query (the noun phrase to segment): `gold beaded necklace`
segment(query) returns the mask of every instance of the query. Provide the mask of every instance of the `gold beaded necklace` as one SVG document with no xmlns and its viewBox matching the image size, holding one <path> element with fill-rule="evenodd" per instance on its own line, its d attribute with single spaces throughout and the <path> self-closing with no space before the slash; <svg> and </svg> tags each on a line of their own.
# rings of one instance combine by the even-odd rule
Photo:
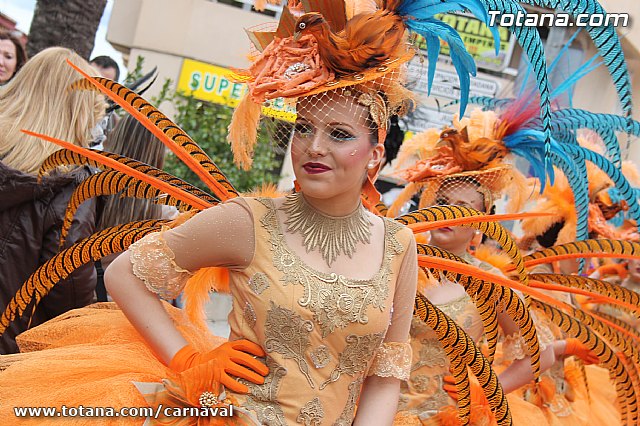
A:
<svg viewBox="0 0 640 426">
<path fill-rule="evenodd" d="M 368 218 L 365 210 L 361 203 L 351 214 L 340 217 L 334 217 L 323 214 L 308 204 L 301 193 L 296 193 L 288 196 L 280 209 L 286 213 L 287 217 L 285 223 L 288 232 L 295 233 L 300 232 L 303 238 L 303 243 L 307 252 L 318 249 L 329 267 L 342 252 L 351 258 L 359 241 L 366 244 L 370 242 L 372 222 Z"/>
</svg>

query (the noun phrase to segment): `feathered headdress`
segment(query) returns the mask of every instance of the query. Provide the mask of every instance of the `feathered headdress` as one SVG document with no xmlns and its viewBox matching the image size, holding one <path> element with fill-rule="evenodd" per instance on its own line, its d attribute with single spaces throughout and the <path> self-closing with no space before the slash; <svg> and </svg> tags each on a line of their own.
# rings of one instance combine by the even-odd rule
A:
<svg viewBox="0 0 640 426">
<path fill-rule="evenodd" d="M 409 183 L 389 210 L 391 216 L 395 215 L 399 208 L 418 191 L 422 192 L 420 199 L 420 207 L 428 206 L 436 204 L 436 193 L 444 184 L 457 185 L 472 183 L 483 192 L 486 211 L 492 205 L 495 198 L 501 195 L 507 195 L 510 200 L 509 211 L 520 211 L 527 195 L 533 192 L 527 189 L 527 182 L 524 176 L 506 162 L 505 158 L 510 152 L 503 140 L 504 134 L 509 128 L 495 112 L 475 109 L 469 118 L 454 119 L 451 127 L 441 131 L 430 129 L 417 135 L 402 146 L 395 165 L 396 173 Z"/>
<path fill-rule="evenodd" d="M 344 93 L 356 95 L 357 102 L 367 107 L 378 134 L 378 143 L 383 144 L 390 115 L 403 115 L 415 105 L 413 93 L 403 87 L 401 66 L 415 55 L 416 50 L 411 44 L 410 32 L 426 38 L 430 59 L 428 77 L 431 84 L 442 39 L 451 46 L 453 63 L 459 74 L 464 100 L 468 95 L 470 75 L 475 75 L 475 65 L 456 30 L 435 18 L 436 14 L 452 11 L 470 10 L 484 22 L 489 23 L 488 15 L 480 0 L 458 0 L 449 2 L 390 0 L 381 5 L 371 0 L 332 0 L 327 1 L 294 1 L 284 6 L 280 21 L 274 30 L 249 30 L 248 34 L 256 51 L 255 60 L 249 69 L 236 71 L 236 80 L 248 83 L 249 89 L 234 113 L 229 129 L 228 139 L 232 146 L 236 163 L 246 168 L 250 167 L 261 114 L 261 107 L 283 97 L 288 105 L 294 105 L 297 99 L 316 97 L 315 103 L 324 102 L 321 98 L 323 93 L 351 87 Z M 363 192 L 373 205 L 380 199 L 372 183 L 379 173 L 377 169 L 370 172 Z M 493 29 L 495 40 L 499 41 L 498 29 Z"/>
<path fill-rule="evenodd" d="M 608 174 L 589 161 L 585 165 L 587 172 L 587 191 L 588 200 L 586 225 L 589 234 L 602 238 L 638 241 L 640 237 L 634 220 L 625 220 L 624 216 L 628 213 L 628 203 L 619 195 L 619 191 Z M 578 211 L 574 196 L 574 192 L 565 176 L 559 175 L 553 186 L 549 185 L 545 188 L 538 202 L 530 211 L 542 211 L 554 213 L 554 216 L 542 218 L 536 220 L 524 219 L 522 223 L 524 234 L 523 239 L 527 240 L 548 233 L 557 234 L 556 244 L 564 244 L 577 240 L 576 230 L 580 229 Z M 632 180 L 638 169 L 632 163 L 625 161 L 622 165 L 623 176 L 628 175 Z M 600 155 L 598 148 L 580 139 L 581 145 L 587 145 L 583 148 Z M 615 218 L 623 219 L 616 222 Z"/>
</svg>

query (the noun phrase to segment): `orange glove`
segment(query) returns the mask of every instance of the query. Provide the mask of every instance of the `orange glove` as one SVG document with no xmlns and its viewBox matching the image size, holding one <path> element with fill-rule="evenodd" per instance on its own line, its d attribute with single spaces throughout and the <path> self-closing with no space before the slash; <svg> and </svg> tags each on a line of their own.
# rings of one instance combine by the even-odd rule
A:
<svg viewBox="0 0 640 426">
<path fill-rule="evenodd" d="M 579 357 L 586 365 L 592 364 L 596 364 L 600 363 L 598 356 L 592 351 L 588 349 L 585 345 L 575 338 L 568 338 L 564 340 L 566 344 L 564 354 L 565 356 L 569 356 L 573 355 Z"/>
<path fill-rule="evenodd" d="M 488 405 L 488 402 L 480 384 L 479 383 L 476 377 L 469 373 L 469 378 L 471 394 L 471 405 Z M 443 388 L 453 400 L 458 401 L 458 391 L 456 385 L 456 381 L 454 376 L 448 375 L 443 377 Z"/>
<path fill-rule="evenodd" d="M 268 367 L 250 355 L 261 357 L 266 355 L 260 346 L 247 340 L 239 340 L 226 342 L 206 353 L 200 353 L 188 344 L 177 352 L 169 364 L 169 368 L 177 372 L 181 372 L 215 359 L 222 370 L 220 381 L 224 386 L 237 393 L 247 393 L 248 389 L 246 385 L 240 383 L 229 375 L 237 376 L 256 384 L 264 384 L 264 378 L 269 372 Z"/>
</svg>

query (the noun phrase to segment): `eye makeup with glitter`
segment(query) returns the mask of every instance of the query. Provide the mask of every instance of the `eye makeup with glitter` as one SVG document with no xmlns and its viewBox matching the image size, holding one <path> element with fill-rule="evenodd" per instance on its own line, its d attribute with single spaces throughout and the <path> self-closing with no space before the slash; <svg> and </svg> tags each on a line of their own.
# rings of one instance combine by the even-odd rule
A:
<svg viewBox="0 0 640 426">
<path fill-rule="evenodd" d="M 349 131 L 345 129 L 337 127 L 333 127 L 329 129 L 329 133 L 332 139 L 340 142 L 344 142 L 354 140 L 356 139 L 356 136 Z"/>
</svg>

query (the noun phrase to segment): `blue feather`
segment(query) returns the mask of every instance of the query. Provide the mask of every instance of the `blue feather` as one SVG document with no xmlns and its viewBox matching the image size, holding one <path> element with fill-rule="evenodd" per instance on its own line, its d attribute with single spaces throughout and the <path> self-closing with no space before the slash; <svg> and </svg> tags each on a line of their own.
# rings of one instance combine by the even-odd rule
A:
<svg viewBox="0 0 640 426">
<path fill-rule="evenodd" d="M 586 128 L 593 130 L 599 134 L 604 141 L 607 151 L 615 165 L 619 167 L 621 156 L 621 150 L 616 136 L 614 131 L 625 131 L 629 130 L 629 134 L 633 135 L 640 136 L 640 122 L 633 120 L 629 120 L 618 115 L 612 114 L 594 113 L 580 109 L 567 108 L 552 112 L 552 132 L 575 130 Z M 537 119 L 527 124 L 534 127 L 541 123 Z"/>
<path fill-rule="evenodd" d="M 621 211 L 612 218 L 608 220 L 613 226 L 618 227 L 622 226 L 624 222 L 624 216 L 625 216 L 623 211 Z M 609 188 L 607 191 L 611 200 L 614 204 L 619 203 L 622 199 L 619 192 L 616 188 Z"/>
<path fill-rule="evenodd" d="M 435 0 L 423 0 L 419 1 L 411 0 L 406 0 L 401 3 L 395 12 L 409 20 L 421 21 L 433 18 L 438 14 L 459 11 L 469 10 L 474 16 L 482 21 L 489 28 L 493 35 L 496 55 L 498 55 L 501 41 L 499 32 L 497 27 L 488 25 L 490 22 L 487 10 L 480 0 L 451 0 L 447 1 Z"/>
<path fill-rule="evenodd" d="M 540 95 L 540 103 L 543 132 L 545 136 L 544 155 L 545 167 L 548 173 L 552 172 L 550 155 L 551 151 L 551 117 L 549 84 L 546 69 L 546 62 L 543 45 L 538 31 L 534 28 L 526 26 L 519 26 L 514 23 L 509 29 L 513 33 L 526 54 L 534 71 Z M 481 0 L 487 10 L 498 11 L 502 14 L 506 13 L 515 15 L 519 13 L 526 16 L 525 10 L 515 0 Z"/>
<path fill-rule="evenodd" d="M 493 110 L 507 107 L 512 101 L 513 103 L 513 98 L 508 98 L 502 99 L 486 96 L 472 96 L 468 98 L 468 103 L 482 106 L 484 110 L 492 109 Z M 456 99 L 444 105 L 444 108 L 459 104 L 460 100 Z"/>
<path fill-rule="evenodd" d="M 582 28 L 579 28 L 570 38 L 563 46 L 557 55 L 549 66 L 547 70 L 548 73 L 551 74 L 559 63 L 560 59 L 565 55 L 572 44 L 581 32 Z"/>
<path fill-rule="evenodd" d="M 614 184 L 619 190 L 622 197 L 626 200 L 629 207 L 629 215 L 640 227 L 640 206 L 637 199 L 636 193 L 622 173 L 606 158 L 599 154 L 577 145 L 564 145 L 565 150 L 575 156 L 580 157 L 587 161 L 591 162 L 607 174 Z"/>
<path fill-rule="evenodd" d="M 580 79 L 601 65 L 601 62 L 594 62 L 599 57 L 594 56 L 582 65 L 562 82 L 562 83 L 553 90 L 551 94 L 551 98 L 554 99 L 558 97 L 561 94 L 572 88 Z"/>
<path fill-rule="evenodd" d="M 621 103 L 625 117 L 629 118 L 632 114 L 632 87 L 622 48 L 614 26 L 611 25 L 594 27 L 588 26 L 586 28 L 601 56 L 611 75 Z M 582 14 L 588 15 L 599 14 L 607 14 L 597 0 L 522 0 L 523 3 L 554 9 L 559 9 L 571 14 L 575 17 Z M 632 123 L 627 123 L 629 127 Z"/>
<path fill-rule="evenodd" d="M 476 76 L 476 66 L 472 56 L 468 53 L 460 36 L 452 27 L 445 23 L 431 18 L 419 20 L 409 20 L 404 24 L 412 31 L 423 36 L 427 42 L 429 59 L 428 82 L 428 91 L 430 92 L 435 70 L 435 66 L 440 49 L 440 43 L 438 39 L 441 39 L 448 43 L 450 48 L 450 56 L 453 64 L 456 69 L 460 83 L 460 116 L 464 115 L 469 95 L 470 83 L 470 75 Z"/>
<path fill-rule="evenodd" d="M 541 131 L 534 129 L 521 129 L 511 134 L 505 136 L 503 140 L 505 147 L 515 154 L 521 156 L 531 163 L 534 172 L 534 176 L 541 182 L 541 193 L 546 185 L 546 176 L 549 175 L 550 180 L 550 184 L 553 184 L 553 169 L 547 168 L 545 163 L 546 159 L 545 152 L 546 135 Z M 572 164 L 572 161 L 562 148 L 557 142 L 551 139 L 550 147 L 551 153 L 563 160 L 565 164 Z"/>
<path fill-rule="evenodd" d="M 491 27 L 487 10 L 481 0 L 455 0 L 451 1 L 431 0 L 405 0 L 398 6 L 394 12 L 405 19 L 405 26 L 411 31 L 424 37 L 427 44 L 427 52 L 429 61 L 428 70 L 428 93 L 430 94 L 435 72 L 435 66 L 440 50 L 439 38 L 448 43 L 450 50 L 450 56 L 459 78 L 461 95 L 460 110 L 460 115 L 464 115 L 469 95 L 470 83 L 470 75 L 476 76 L 476 66 L 472 56 L 468 52 L 460 36 L 454 28 L 436 19 L 436 15 L 450 12 L 467 10 L 488 26 L 493 36 L 497 56 L 500 45 L 500 35 L 496 26 Z"/>
</svg>

